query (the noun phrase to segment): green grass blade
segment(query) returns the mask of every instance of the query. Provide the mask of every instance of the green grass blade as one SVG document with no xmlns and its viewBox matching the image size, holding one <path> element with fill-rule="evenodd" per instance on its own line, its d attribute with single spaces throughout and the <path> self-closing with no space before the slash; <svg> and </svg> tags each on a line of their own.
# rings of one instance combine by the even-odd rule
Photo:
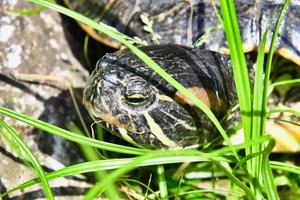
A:
<svg viewBox="0 0 300 200">
<path fill-rule="evenodd" d="M 219 164 L 219 165 L 230 179 L 232 182 L 233 183 L 238 186 L 244 191 L 247 198 L 250 199 L 254 200 L 255 198 L 254 194 L 252 192 L 246 185 L 247 184 L 245 184 L 234 175 L 231 168 L 230 167 L 228 163 L 221 162 L 221 164 Z"/>
<path fill-rule="evenodd" d="M 252 104 L 251 89 L 249 75 L 244 53 L 243 52 L 242 42 L 240 34 L 236 12 L 234 6 L 234 2 L 231 0 L 220 0 L 221 11 L 223 19 L 223 28 L 225 32 L 230 52 L 231 63 L 232 63 L 234 79 L 237 91 L 239 106 L 240 104 L 240 110 L 244 135 L 245 143 L 251 140 L 252 120 Z M 250 175 L 249 179 L 251 180 L 254 176 L 253 171 L 252 160 L 247 163 L 247 169 Z M 246 155 L 251 154 L 251 147 L 246 147 Z M 252 183 L 250 180 L 250 185 L 252 189 Z M 255 187 L 253 192 L 257 193 Z"/>
<path fill-rule="evenodd" d="M 16 156 L 23 160 L 23 162 L 25 166 L 29 166 L 32 167 L 29 165 L 32 165 L 28 162 L 27 157 L 26 159 L 23 153 L 22 153 L 20 148 L 18 144 L 12 139 L 14 138 L 12 138 L 2 130 L 1 125 L 0 128 L 0 132 L 1 130 L 0 135 L 1 135 L 0 139 L 2 139 L 5 144 L 5 146 L 7 146 L 13 151 Z"/>
<path fill-rule="evenodd" d="M 261 108 L 262 117 L 261 120 L 261 131 L 259 132 L 264 132 L 266 125 L 266 116 L 268 95 L 269 87 L 268 89 L 269 84 L 273 55 L 275 51 L 276 46 L 276 42 L 280 25 L 289 5 L 290 1 L 291 0 L 286 0 L 281 10 L 277 20 L 276 23 L 271 42 L 270 47 L 269 53 L 267 59 L 264 79 L 263 88 Z M 268 156 L 265 154 L 263 154 L 262 161 L 262 177 L 267 195 L 271 199 L 279 199 L 274 181 L 273 175 L 269 163 Z M 270 145 L 265 149 L 270 153 L 272 149 L 269 149 L 273 146 L 271 142 Z"/>
<path fill-rule="evenodd" d="M 29 9 L 15 10 L 6 11 L 4 12 L 8 14 L 19 15 L 24 16 L 37 14 L 41 12 L 47 8 L 41 6 L 33 9 Z"/>
<path fill-rule="evenodd" d="M 229 0 L 221 0 L 220 3 L 221 8 L 221 12 L 223 17 L 224 28 L 230 51 L 230 55 L 233 68 L 234 78 L 236 85 L 239 102 L 240 107 L 242 116 L 242 122 L 244 130 L 245 142 L 249 141 L 251 134 L 251 119 L 252 107 L 251 90 L 249 77 L 245 57 L 243 51 L 240 33 L 239 31 L 238 22 L 236 14 L 234 7 L 233 1 Z M 249 148 L 246 148 L 247 153 L 250 153 Z"/>
<path fill-rule="evenodd" d="M 269 33 L 268 27 L 264 34 L 259 46 L 257 58 L 256 63 L 256 69 L 254 85 L 253 100 L 253 110 L 254 110 L 252 126 L 253 134 L 253 138 L 255 138 L 258 136 L 262 135 L 261 119 L 265 117 L 264 116 L 261 109 L 262 109 L 262 105 L 263 97 L 261 94 L 263 93 L 264 63 L 264 58 L 265 52 L 264 54 L 267 39 L 268 31 Z M 253 152 L 256 152 L 260 149 L 256 150 L 255 151 L 253 147 Z"/>
<path fill-rule="evenodd" d="M 269 25 L 263 35 L 262 39 L 259 45 L 257 58 L 256 63 L 256 68 L 254 84 L 253 97 L 253 104 L 252 111 L 253 109 L 252 126 L 252 131 L 251 138 L 255 138 L 259 137 L 264 134 L 263 126 L 262 121 L 265 120 L 265 116 L 262 110 L 263 101 L 263 97 L 262 95 L 263 91 L 264 75 L 264 68 L 265 50 L 267 38 L 269 31 Z M 258 188 L 262 181 L 261 172 L 261 154 L 251 160 L 252 164 L 252 170 L 251 174 L 254 175 L 255 179 L 253 179 L 253 184 L 254 188 Z M 260 144 L 254 144 L 251 148 L 250 152 L 253 154 L 257 153 L 261 151 L 262 151 L 263 146 Z"/>
<path fill-rule="evenodd" d="M 263 92 L 263 96 L 262 111 L 264 115 L 266 115 L 268 98 L 269 84 L 270 76 L 272 65 L 273 56 L 275 51 L 276 46 L 276 42 L 278 35 L 279 28 L 283 18 L 287 10 L 290 3 L 290 0 L 285 0 L 285 2 L 281 10 L 277 20 L 276 23 L 272 38 L 271 42 L 270 47 L 269 53 L 267 59 L 265 73 L 264 84 L 263 88 L 264 88 Z M 262 122 L 262 130 L 265 130 L 266 122 L 265 117 L 264 120 Z"/>
<path fill-rule="evenodd" d="M 47 123 L 16 112 L 6 108 L 0 106 L 0 114 L 16 119 L 36 128 L 58 136 L 77 143 L 79 144 L 88 145 L 96 148 L 122 153 L 136 155 L 140 155 L 150 151 L 150 150 L 141 149 L 114 144 L 106 142 L 100 141 L 73 133 L 64 129 L 55 126 Z"/>
<path fill-rule="evenodd" d="M 171 164 L 189 162 L 191 163 L 196 162 L 221 161 L 230 163 L 233 162 L 231 159 L 218 155 L 214 155 L 210 153 L 203 153 L 199 151 L 193 150 L 181 150 L 179 151 L 155 151 L 148 154 L 141 158 L 137 165 L 131 165 L 131 167 L 153 166 L 156 165 Z M 123 159 L 112 159 L 93 161 L 77 164 L 63 168 L 53 172 L 46 174 L 46 179 L 50 180 L 58 178 L 77 174 L 84 173 L 122 168 L 123 166 L 128 164 L 132 162 L 135 158 L 125 158 Z M 41 181 L 38 179 L 34 179 L 5 192 L 2 196 L 6 195 L 17 190 L 27 188 Z"/>
<path fill-rule="evenodd" d="M 112 183 L 118 179 L 119 177 L 135 168 L 140 165 L 145 161 L 150 160 L 154 158 L 156 158 L 163 154 L 167 153 L 169 152 L 167 151 L 163 152 L 155 152 L 150 154 L 146 154 L 135 158 L 129 163 L 116 170 L 108 175 L 105 179 L 98 183 L 86 193 L 85 198 L 86 199 L 94 199 L 100 192 L 106 188 L 106 185 L 108 185 Z M 208 154 L 197 151 L 194 151 L 193 155 L 200 158 L 201 157 L 202 159 L 205 158 L 215 162 L 219 161 L 219 158 L 217 158 L 208 153 Z M 177 158 L 184 153 L 187 153 L 191 151 L 177 151 L 179 152 L 174 151 L 175 155 L 177 154 Z M 169 151 L 171 154 L 172 152 L 173 151 Z M 185 162 L 191 162 L 189 161 L 185 160 L 187 161 Z"/>
<path fill-rule="evenodd" d="M 102 158 L 100 157 L 98 152 L 97 149 L 94 148 L 86 145 L 79 145 L 81 153 L 82 153 L 86 161 L 90 161 L 101 160 Z M 67 126 L 68 130 L 73 131 L 71 132 L 76 133 L 80 135 L 84 136 L 84 134 L 78 126 L 72 122 L 71 122 L 67 124 Z M 94 177 L 97 179 L 95 180 L 100 180 L 102 175 L 96 172 L 94 175 Z"/>
<path fill-rule="evenodd" d="M 80 147 L 80 149 L 83 155 L 87 161 L 94 161 L 99 160 L 102 158 L 99 156 L 99 152 L 95 148 L 85 145 L 79 145 Z M 118 192 L 115 185 L 110 185 L 109 184 L 108 189 L 105 194 L 106 194 L 109 199 L 116 199 L 118 196 Z M 72 122 L 67 125 L 67 126 L 69 130 L 80 135 L 84 136 L 84 133 Z M 104 171 L 95 171 L 94 174 L 95 179 L 98 181 L 99 181 L 104 177 L 106 176 L 106 172 Z"/>
<path fill-rule="evenodd" d="M 86 193 L 85 199 L 93 199 L 103 190 L 104 190 L 107 184 L 110 184 L 115 181 L 121 176 L 126 173 L 130 171 L 141 164 L 144 161 L 158 157 L 160 153 L 166 153 L 167 151 L 165 152 L 159 152 L 159 154 L 155 154 L 158 152 L 155 152 L 150 154 L 146 154 L 138 157 L 134 159 L 129 163 L 109 174 L 105 179 L 100 182 L 99 182 L 91 189 Z M 200 151 L 195 151 L 193 155 L 198 156 L 202 158 L 206 158 L 203 156 L 207 156 L 210 155 L 210 157 L 205 157 L 208 159 L 213 162 L 219 162 L 220 160 L 215 158 L 212 154 L 207 153 L 207 154 L 199 152 Z M 247 188 L 242 182 L 237 179 L 232 183 L 235 183 L 249 195 L 249 188 L 247 191 Z M 178 151 L 177 153 L 177 157 L 183 153 L 188 152 L 190 151 Z M 232 174 L 229 175 L 233 176 Z M 173 151 L 168 151 L 171 152 Z M 228 163 L 230 162 L 225 162 Z"/>
<path fill-rule="evenodd" d="M 276 121 L 281 122 L 287 123 L 298 126 L 300 127 L 300 123 L 295 122 L 290 120 L 280 119 L 281 118 L 276 118 Z"/>
<path fill-rule="evenodd" d="M 87 136 L 90 136 L 89 129 L 88 129 L 84 119 L 84 117 L 83 117 L 78 104 L 76 99 L 76 95 L 73 87 L 71 83 L 67 85 L 68 89 L 68 90 L 70 94 L 73 105 L 76 113 L 85 132 Z"/>
<path fill-rule="evenodd" d="M 234 77 L 237 89 L 238 97 L 241 111 L 244 130 L 245 131 L 246 141 L 250 140 L 251 126 L 251 111 L 252 103 L 250 81 L 247 67 L 245 57 L 243 51 L 241 38 L 236 13 L 234 7 L 233 1 L 229 0 L 222 0 L 220 1 L 222 16 L 223 16 L 224 28 L 230 51 L 230 55 L 233 67 Z"/>
<path fill-rule="evenodd" d="M 88 35 L 86 35 L 84 40 L 83 55 L 84 59 L 87 64 L 89 70 L 92 70 L 93 69 L 91 63 L 90 59 L 89 58 L 89 51 L 88 53 L 89 45 L 89 40 L 90 36 Z"/>
<path fill-rule="evenodd" d="M 291 79 L 293 80 L 288 80 L 280 81 L 273 83 L 272 83 L 270 87 L 273 88 L 274 88 L 281 85 L 295 84 L 300 83 L 300 79 Z"/>
<path fill-rule="evenodd" d="M 296 166 L 290 163 L 286 163 L 275 161 L 270 161 L 270 165 L 272 169 L 283 170 L 281 171 L 289 172 L 300 175 L 300 166 Z"/>
<path fill-rule="evenodd" d="M 170 75 L 166 72 L 152 59 L 146 54 L 134 46 L 132 44 L 133 39 L 117 31 L 117 30 L 102 23 L 98 23 L 80 14 L 75 12 L 56 4 L 43 0 L 28 0 L 30 1 L 55 10 L 59 12 L 75 19 L 80 22 L 85 24 L 118 41 L 126 46 L 138 57 L 144 62 L 153 70 L 168 82 L 185 96 L 189 98 L 191 102 L 192 102 L 198 107 L 206 114 L 216 127 L 228 145 L 232 146 L 231 142 L 225 131 L 213 113 L 206 104 L 205 104 L 200 100 L 192 93 L 183 86 Z M 234 155 L 239 159 L 238 153 L 233 150 Z"/>
<path fill-rule="evenodd" d="M 283 108 L 281 109 L 274 109 L 268 112 L 268 115 L 270 115 L 274 113 L 290 113 L 298 117 L 300 117 L 300 111 L 294 110 L 296 109 L 287 108 Z"/>
<path fill-rule="evenodd" d="M 234 161 L 227 158 L 226 160 L 223 156 L 233 151 L 228 147 L 224 147 L 209 153 L 202 153 L 198 151 L 191 151 L 193 150 L 185 151 L 158 151 L 151 153 L 156 158 L 146 160 L 137 167 L 155 165 L 170 164 L 188 162 L 192 163 L 195 162 L 204 162 L 213 161 L 212 159 L 219 161 L 228 162 L 232 162 Z M 109 160 L 102 160 L 90 162 L 87 162 L 67 167 L 50 173 L 46 175 L 48 180 L 52 179 L 68 176 L 76 174 L 83 173 L 93 172 L 107 170 L 116 169 L 132 161 L 132 159 L 111 159 Z M 232 147 L 236 150 L 245 149 L 245 147 L 250 146 L 256 143 L 263 143 L 270 140 L 272 136 L 264 135 L 249 142 L 244 144 L 235 145 Z M 5 195 L 17 190 L 26 188 L 39 182 L 37 178 L 8 191 Z"/>
<path fill-rule="evenodd" d="M 270 135 L 265 135 L 251 140 L 246 143 L 244 143 L 235 145 L 234 144 L 232 148 L 236 149 L 237 150 L 246 149 L 244 148 L 250 147 L 255 144 L 260 144 L 264 143 L 268 141 L 272 138 Z M 230 152 L 231 150 L 232 149 L 228 147 L 225 147 L 215 150 L 212 152 L 211 153 L 215 155 L 224 155 Z"/>
<path fill-rule="evenodd" d="M 165 179 L 164 166 L 162 165 L 158 165 L 157 168 L 158 182 L 159 186 L 160 196 L 162 200 L 167 200 L 168 198 L 168 193 L 167 184 Z"/>
<path fill-rule="evenodd" d="M 278 195 L 276 186 L 274 180 L 273 174 L 270 166 L 269 159 L 268 157 L 275 145 L 275 141 L 272 139 L 269 144 L 265 149 L 262 158 L 262 163 L 261 165 L 262 169 L 262 173 L 264 185 L 264 189 L 266 192 L 268 198 L 266 199 L 279 200 L 279 196 Z"/>
<path fill-rule="evenodd" d="M 53 194 L 49 185 L 48 180 L 42 167 L 38 160 L 33 154 L 30 149 L 26 144 L 20 137 L 18 133 L 12 128 L 5 123 L 4 121 L 0 120 L 0 124 L 14 140 L 19 146 L 22 151 L 27 157 L 31 163 L 39 177 L 45 196 L 50 200 L 54 199 Z M 4 131 L 0 130 L 0 134 L 3 134 L 3 132 Z"/>
</svg>

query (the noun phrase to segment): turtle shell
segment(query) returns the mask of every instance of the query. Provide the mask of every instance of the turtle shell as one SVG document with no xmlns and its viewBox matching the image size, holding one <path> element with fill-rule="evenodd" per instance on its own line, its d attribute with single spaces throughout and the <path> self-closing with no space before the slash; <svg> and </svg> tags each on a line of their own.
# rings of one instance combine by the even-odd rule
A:
<svg viewBox="0 0 300 200">
<path fill-rule="evenodd" d="M 221 53 L 229 53 L 224 33 L 213 6 L 210 0 L 196 0 L 192 1 L 172 0 L 165 1 L 163 0 L 156 1 L 142 0 L 138 1 L 128 0 L 80 0 L 64 0 L 65 4 L 72 9 L 77 11 L 97 21 L 101 21 L 109 25 L 130 36 L 136 36 L 148 42 L 148 44 L 153 44 L 152 34 L 144 30 L 145 23 L 141 20 L 141 15 L 147 16 L 152 25 L 153 32 L 161 37 L 158 44 L 178 44 L 190 46 L 208 31 L 209 33 L 201 47 L 202 48 L 220 52 Z M 284 0 L 267 0 L 263 1 L 239 0 L 234 3 L 239 21 L 239 25 L 243 43 L 244 51 L 249 52 L 257 49 L 257 47 L 268 24 L 273 23 L 276 21 L 278 11 L 283 4 Z M 300 65 L 300 53 L 299 49 L 300 43 L 300 3 L 296 0 L 292 0 L 286 15 L 282 22 L 276 45 L 278 54 Z M 120 46 L 117 42 L 97 33 L 86 26 L 82 25 L 90 35 L 108 45 L 117 48 Z M 268 43 L 270 43 L 272 32 L 272 27 L 268 37 Z M 216 10 L 219 10 L 219 6 L 215 4 Z"/>
</svg>

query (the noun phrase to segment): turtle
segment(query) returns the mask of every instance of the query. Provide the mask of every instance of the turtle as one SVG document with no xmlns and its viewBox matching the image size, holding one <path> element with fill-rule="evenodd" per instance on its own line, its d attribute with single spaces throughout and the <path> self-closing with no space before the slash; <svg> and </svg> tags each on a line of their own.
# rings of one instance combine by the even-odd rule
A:
<svg viewBox="0 0 300 200">
<path fill-rule="evenodd" d="M 136 35 L 149 43 L 149 46 L 138 47 L 154 60 L 173 77 L 204 102 L 214 113 L 219 120 L 224 119 L 229 111 L 237 102 L 237 96 L 233 78 L 230 60 L 227 54 L 229 53 L 224 33 L 221 27 L 215 7 L 218 9 L 218 5 L 213 5 L 208 1 L 164 1 L 111 1 L 108 7 L 103 4 L 104 11 L 99 14 L 103 21 L 130 35 Z M 102 123 L 112 133 L 137 146 L 155 149 L 171 149 L 205 147 L 220 142 L 220 137 L 214 126 L 205 114 L 166 81 L 150 69 L 127 48 L 113 53 L 107 54 L 100 59 L 90 77 L 84 91 L 84 103 L 88 111 Z M 279 1 L 248 1 L 236 1 L 235 5 L 237 10 L 243 43 L 244 52 L 252 52 L 256 50 L 259 42 L 276 9 L 283 3 Z M 272 76 L 279 77 L 283 74 L 299 75 L 300 55 L 300 36 L 299 31 L 300 23 L 299 2 L 293 0 L 283 21 L 276 46 L 278 55 L 280 55 L 282 60 L 292 63 L 297 68 L 282 67 L 274 72 Z M 157 45 L 152 33 L 146 34 L 140 17 L 142 13 L 150 23 L 153 31 L 162 37 Z M 299 88 L 295 87 L 288 91 L 284 95 L 296 94 L 293 102 L 299 102 Z M 206 40 L 196 48 L 192 48 L 192 44 L 204 35 Z M 296 134 L 299 134 L 300 130 L 296 128 Z M 206 37 L 207 29 L 210 34 Z M 273 32 L 271 27 L 270 36 Z"/>
<path fill-rule="evenodd" d="M 92 115 L 99 119 L 103 120 L 107 128 L 117 135 L 136 145 L 148 148 L 166 148 L 170 149 L 185 148 L 191 148 L 199 145 L 202 146 L 217 138 L 216 130 L 212 130 L 214 126 L 207 116 L 198 109 L 178 91 L 153 71 L 130 51 L 126 49 L 112 54 L 107 54 L 97 63 L 97 67 L 93 72 L 85 89 L 84 96 L 84 101 L 85 105 Z M 141 50 L 146 53 L 158 63 L 165 70 L 201 99 L 214 111 L 218 118 L 224 117 L 230 107 L 236 102 L 235 93 L 229 93 L 228 90 L 233 90 L 234 86 L 232 79 L 232 71 L 228 57 L 223 56 L 215 52 L 204 50 L 197 50 L 184 46 L 168 44 L 170 45 L 157 45 L 141 47 Z"/>
</svg>

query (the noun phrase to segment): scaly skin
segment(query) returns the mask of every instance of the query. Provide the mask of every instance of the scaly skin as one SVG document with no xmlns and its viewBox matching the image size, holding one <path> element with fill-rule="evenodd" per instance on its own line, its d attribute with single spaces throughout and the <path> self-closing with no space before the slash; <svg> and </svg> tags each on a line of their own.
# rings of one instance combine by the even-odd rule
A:
<svg viewBox="0 0 300 200">
<path fill-rule="evenodd" d="M 192 104 L 187 99 L 168 83 L 148 67 L 139 59 L 128 50 L 124 50 L 112 54 L 108 54 L 99 61 L 96 69 L 91 76 L 84 92 L 84 102 L 89 111 L 96 117 L 108 123 L 104 123 L 111 132 L 121 137 L 134 144 L 150 148 L 166 148 L 173 149 L 177 148 L 202 146 L 213 140 L 217 137 L 216 131 L 213 124 L 202 111 Z M 203 50 L 196 50 L 188 47 L 176 45 L 160 45 L 154 46 L 143 47 L 140 49 L 152 58 L 166 71 L 174 78 L 193 92 L 212 109 L 216 116 L 221 119 L 226 113 L 229 108 L 236 103 L 235 91 L 232 76 L 232 71 L 227 57 L 214 52 Z"/>
</svg>

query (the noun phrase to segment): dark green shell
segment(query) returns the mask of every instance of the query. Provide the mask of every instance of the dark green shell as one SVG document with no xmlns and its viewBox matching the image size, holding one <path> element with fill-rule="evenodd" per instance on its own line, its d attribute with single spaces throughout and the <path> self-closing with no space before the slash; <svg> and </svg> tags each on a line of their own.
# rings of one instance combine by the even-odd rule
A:
<svg viewBox="0 0 300 200">
<path fill-rule="evenodd" d="M 138 1 L 130 0 L 116 0 L 112 1 L 98 0 L 64 0 L 69 7 L 91 18 L 105 23 L 118 29 L 118 30 L 131 36 L 137 36 L 152 45 L 152 35 L 144 30 L 144 24 L 141 19 L 142 14 L 148 16 L 149 20 L 153 20 L 153 32 L 161 36 L 159 44 L 179 44 L 188 46 L 192 46 L 199 38 L 205 34 L 207 36 L 201 48 L 207 49 L 224 53 L 228 53 L 225 35 L 214 10 L 210 0 L 197 0 L 193 1 L 171 0 L 159 0 L 155 1 L 143 0 Z M 248 52 L 256 49 L 267 26 L 270 22 L 274 25 L 280 9 L 283 4 L 283 0 L 274 1 L 270 0 L 261 1 L 247 0 L 237 0 L 235 4 L 239 21 L 240 30 L 243 41 L 245 51 Z M 289 59 L 300 65 L 300 53 L 299 49 L 300 43 L 300 4 L 298 0 L 293 0 L 282 23 L 277 43 L 277 50 L 280 55 Z M 118 46 L 116 43 L 111 41 L 114 47 Z M 270 42 L 272 30 L 268 36 Z M 219 5 L 215 5 L 218 11 Z"/>
</svg>

